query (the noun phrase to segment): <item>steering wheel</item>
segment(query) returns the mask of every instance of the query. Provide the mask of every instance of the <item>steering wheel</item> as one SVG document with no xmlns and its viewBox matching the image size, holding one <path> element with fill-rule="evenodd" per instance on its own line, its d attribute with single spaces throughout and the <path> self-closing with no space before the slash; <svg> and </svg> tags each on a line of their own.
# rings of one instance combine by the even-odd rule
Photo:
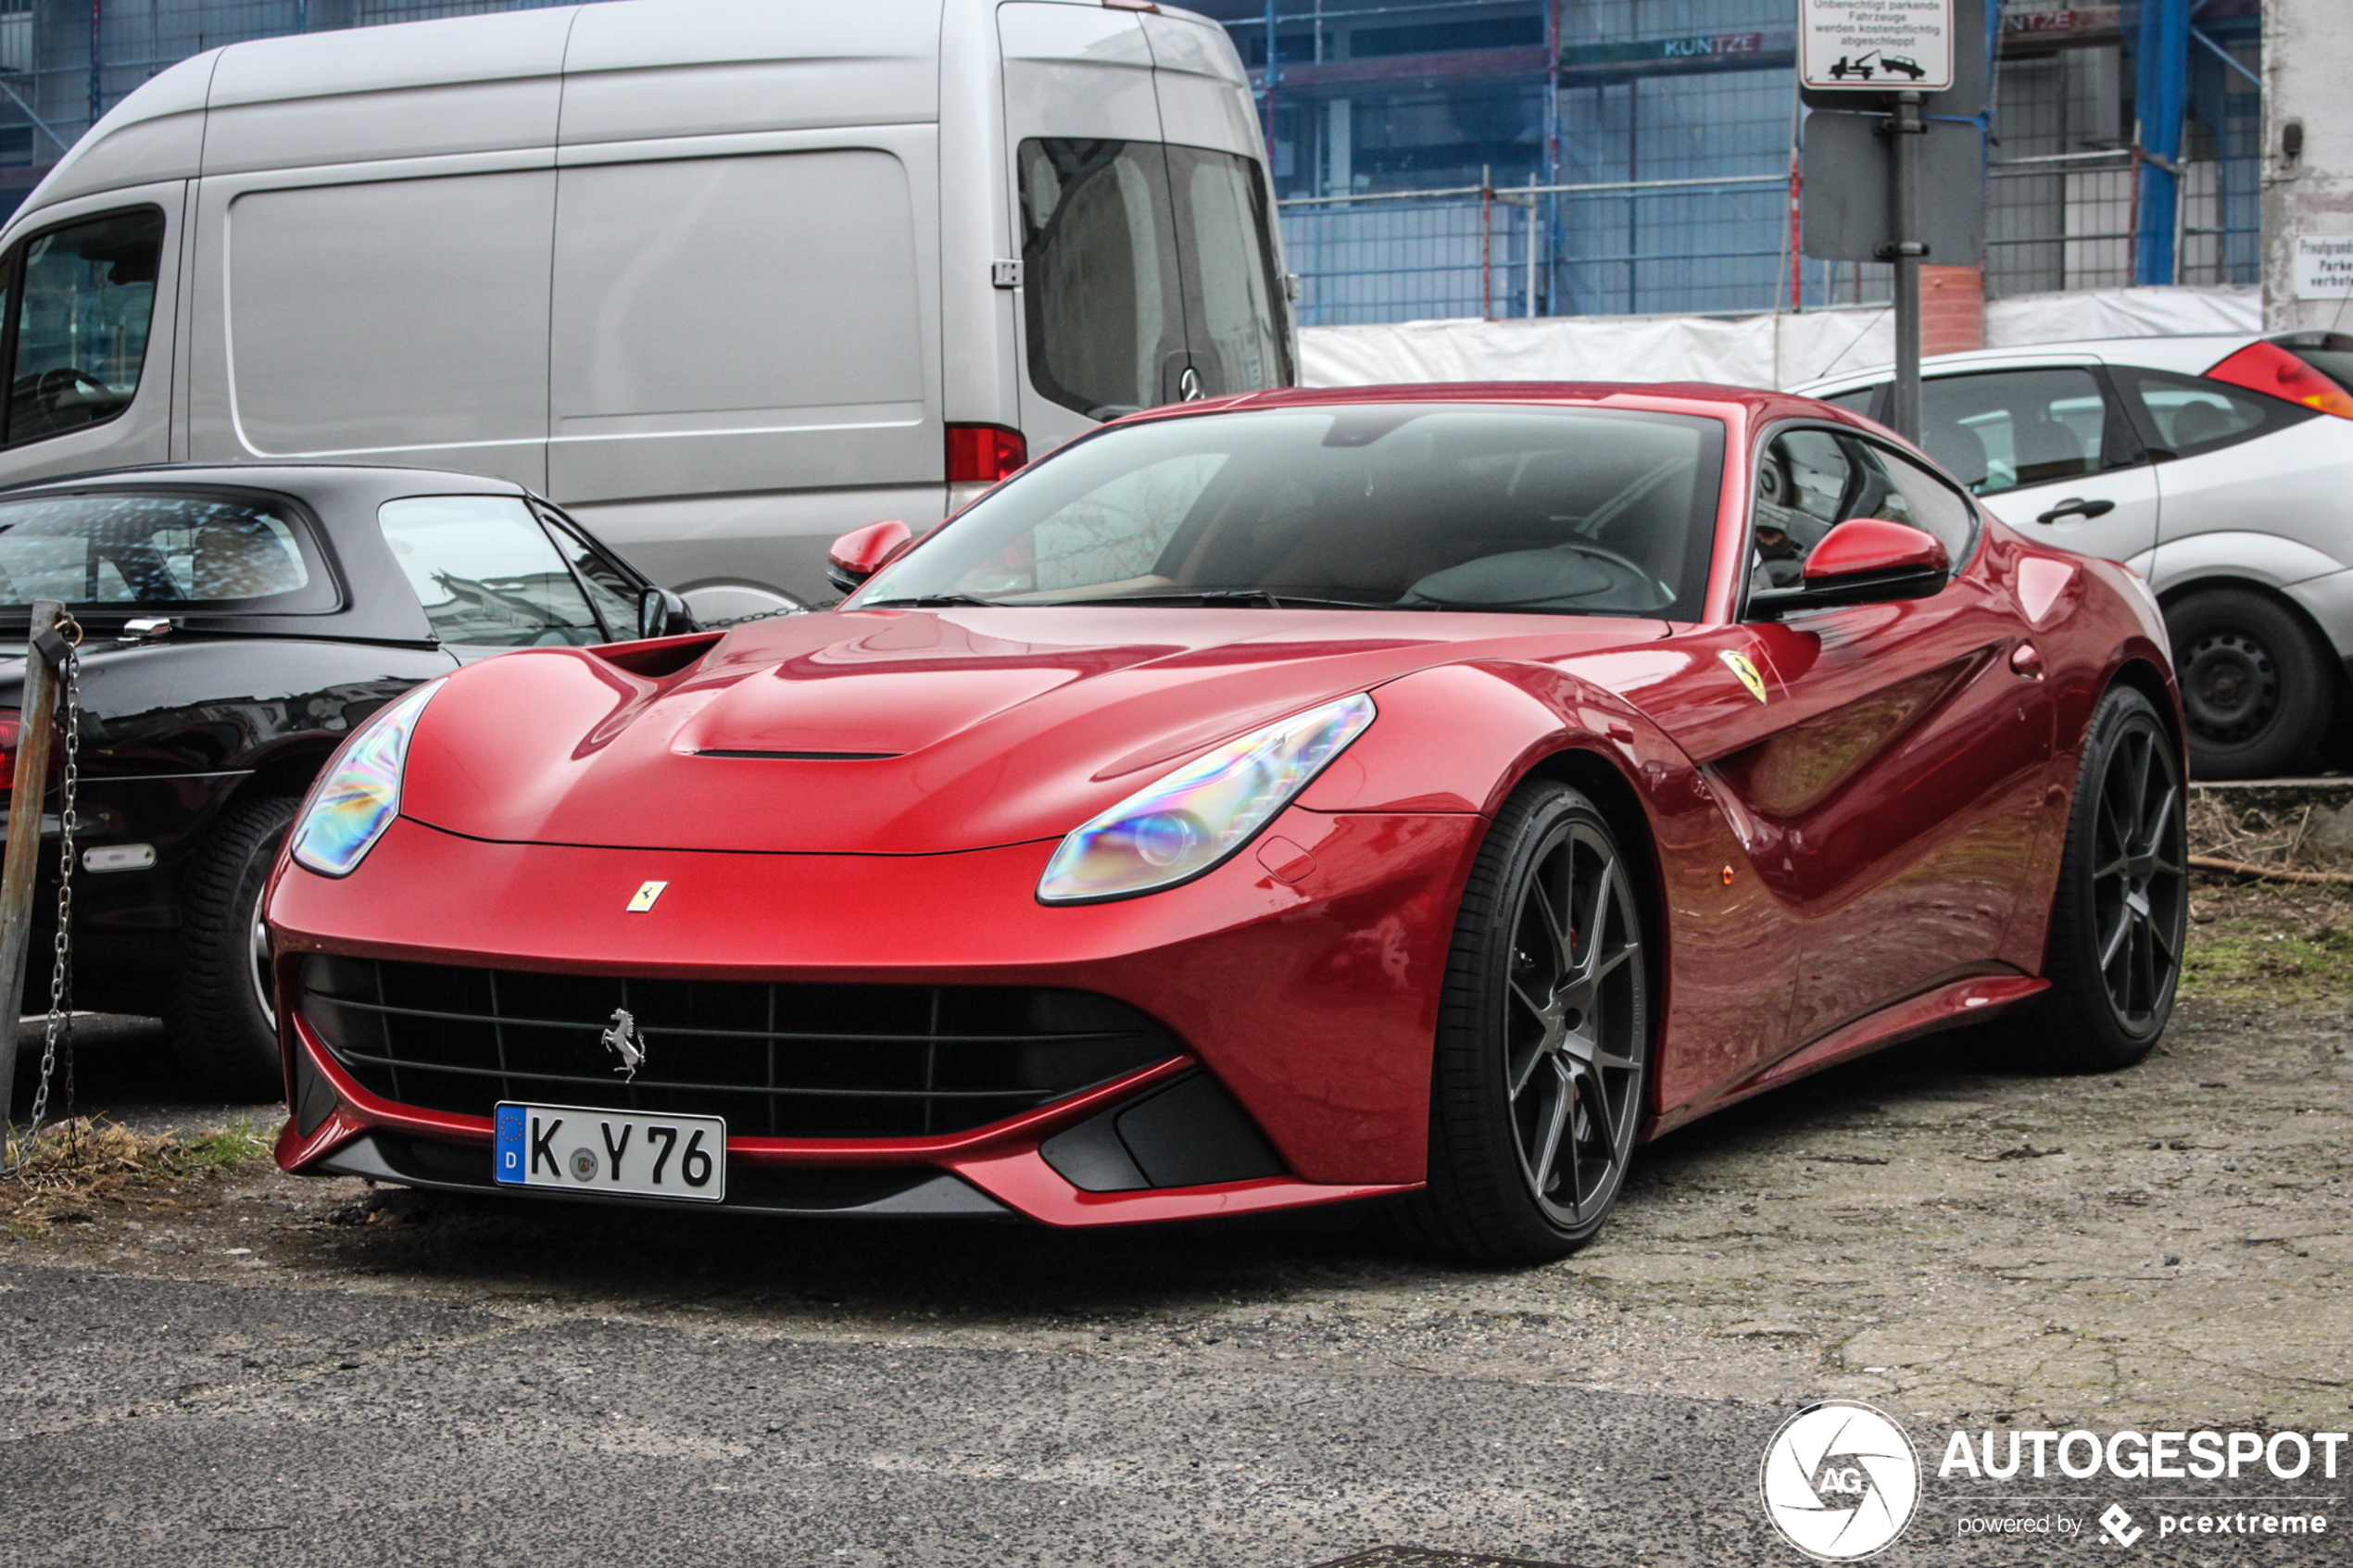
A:
<svg viewBox="0 0 2353 1568">
<path fill-rule="evenodd" d="M 53 408 L 63 395 L 82 384 L 96 390 L 102 396 L 111 399 L 116 395 L 104 382 L 75 366 L 56 366 L 38 374 L 31 389 L 32 395 L 42 400 L 44 407 Z"/>
</svg>

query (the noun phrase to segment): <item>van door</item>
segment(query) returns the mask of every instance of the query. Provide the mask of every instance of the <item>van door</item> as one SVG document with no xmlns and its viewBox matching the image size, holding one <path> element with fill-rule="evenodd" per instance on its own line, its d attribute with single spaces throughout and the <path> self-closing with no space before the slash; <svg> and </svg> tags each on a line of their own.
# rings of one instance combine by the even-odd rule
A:
<svg viewBox="0 0 2353 1568">
<path fill-rule="evenodd" d="M 122 465 L 167 461 L 170 455 L 172 338 L 186 182 L 175 181 L 54 204 L 20 221 L 0 264 L 0 368 L 8 394 L 0 404 L 0 446 L 9 483 Z"/>
<path fill-rule="evenodd" d="M 1022 243 L 1024 326 L 1019 400 L 1021 424 L 1034 456 L 1085 433 L 1104 419 L 1183 397 L 1189 361 L 1180 268 L 1151 46 L 1137 11 L 1012 0 L 998 11 L 1007 135 Z"/>
<path fill-rule="evenodd" d="M 201 185 L 190 455 L 196 461 L 349 460 L 456 469 L 545 488 L 549 279 L 556 175 L 547 167 L 476 170 L 432 178 L 361 179 L 341 169 L 206 177 Z"/>
<path fill-rule="evenodd" d="M 1199 395 L 1216 396 L 1292 384 L 1295 379 L 1292 334 L 1271 187 L 1246 72 L 1224 29 L 1200 19 L 1148 13 L 1141 19 L 1151 48 L 1185 298 L 1189 358 Z"/>
</svg>

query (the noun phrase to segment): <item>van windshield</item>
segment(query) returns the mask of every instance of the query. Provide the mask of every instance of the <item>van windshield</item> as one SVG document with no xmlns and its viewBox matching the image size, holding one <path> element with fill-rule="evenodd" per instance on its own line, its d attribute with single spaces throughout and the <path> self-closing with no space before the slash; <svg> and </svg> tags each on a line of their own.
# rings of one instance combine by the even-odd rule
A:
<svg viewBox="0 0 2353 1568">
<path fill-rule="evenodd" d="M 1113 140 L 1035 138 L 1022 142 L 1018 158 L 1028 354 L 1034 385 L 1051 400 L 1099 420 L 1184 399 L 1267 389 L 1293 382 L 1287 318 L 1259 166 L 1245 157 L 1208 149 Z"/>
<path fill-rule="evenodd" d="M 1705 585 L 1720 478 L 1723 424 L 1708 418 L 1626 410 L 1512 406 L 1387 404 L 1254 410 L 1117 425 L 1071 445 L 990 492 L 849 601 L 851 609 L 933 604 L 1246 606 L 1611 614 L 1696 620 Z"/>
</svg>

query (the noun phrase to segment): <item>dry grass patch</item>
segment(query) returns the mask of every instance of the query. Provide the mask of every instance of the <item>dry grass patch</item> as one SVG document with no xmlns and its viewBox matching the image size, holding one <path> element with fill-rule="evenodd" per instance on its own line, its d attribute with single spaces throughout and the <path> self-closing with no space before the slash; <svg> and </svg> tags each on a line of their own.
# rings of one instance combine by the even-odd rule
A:
<svg viewBox="0 0 2353 1568">
<path fill-rule="evenodd" d="M 10 1136 L 6 1149 L 8 1162 L 23 1161 L 17 1176 L 0 1184 L 0 1225 L 69 1224 L 94 1222 L 101 1210 L 186 1206 L 182 1200 L 195 1185 L 217 1179 L 268 1154 L 276 1131 L 274 1121 L 243 1119 L 222 1127 L 187 1134 L 176 1130 L 147 1135 L 110 1121 L 77 1117 L 42 1129 L 28 1149 L 20 1137 Z"/>
</svg>

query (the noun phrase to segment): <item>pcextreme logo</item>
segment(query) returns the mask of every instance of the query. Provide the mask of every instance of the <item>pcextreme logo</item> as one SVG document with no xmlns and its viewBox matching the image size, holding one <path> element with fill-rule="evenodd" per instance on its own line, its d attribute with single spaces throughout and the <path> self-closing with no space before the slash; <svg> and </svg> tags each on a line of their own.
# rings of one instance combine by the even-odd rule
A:
<svg viewBox="0 0 2353 1568">
<path fill-rule="evenodd" d="M 1894 1421 L 1871 1406 L 1854 1401 L 1832 1400 L 1810 1406 L 1783 1424 L 1768 1444 L 1760 1470 L 1760 1489 L 1767 1514 L 1781 1536 L 1801 1552 L 1820 1562 L 1843 1562 L 1873 1556 L 1896 1541 L 1913 1518 L 1919 1493 L 1919 1464 L 1908 1437 Z"/>
</svg>

